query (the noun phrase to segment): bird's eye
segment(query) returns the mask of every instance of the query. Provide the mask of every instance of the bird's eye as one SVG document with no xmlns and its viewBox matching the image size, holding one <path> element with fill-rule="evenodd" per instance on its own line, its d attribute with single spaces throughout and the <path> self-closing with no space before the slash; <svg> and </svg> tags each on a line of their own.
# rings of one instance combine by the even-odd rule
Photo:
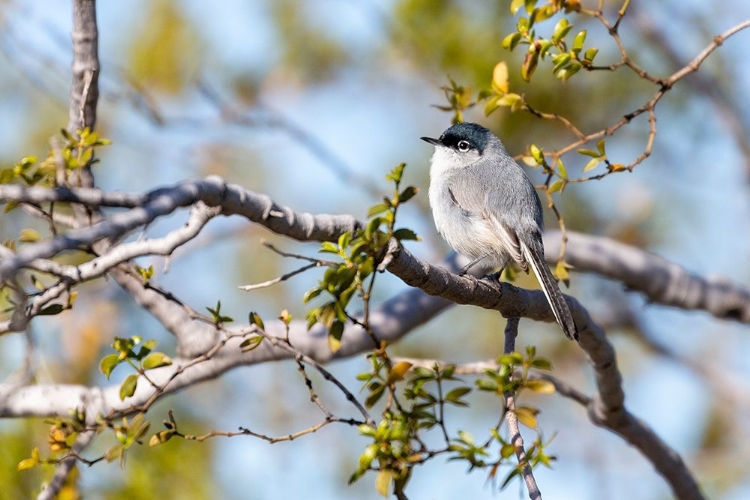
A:
<svg viewBox="0 0 750 500">
<path fill-rule="evenodd" d="M 465 140 L 460 140 L 462 141 L 459 141 L 457 146 L 459 151 L 464 152 L 465 152 L 469 151 L 470 147 L 470 146 L 469 142 Z"/>
</svg>

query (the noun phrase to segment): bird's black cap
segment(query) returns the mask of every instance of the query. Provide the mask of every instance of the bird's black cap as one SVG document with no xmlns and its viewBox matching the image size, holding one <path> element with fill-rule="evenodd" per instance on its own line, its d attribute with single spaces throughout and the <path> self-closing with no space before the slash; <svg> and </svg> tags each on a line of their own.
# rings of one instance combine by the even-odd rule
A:
<svg viewBox="0 0 750 500">
<path fill-rule="evenodd" d="M 481 154 L 487 145 L 491 132 L 484 127 L 475 123 L 461 123 L 453 125 L 449 128 L 437 139 L 426 137 L 422 137 L 421 139 L 433 145 L 440 145 L 456 149 L 459 142 L 463 140 L 467 141 L 475 149 Z"/>
</svg>

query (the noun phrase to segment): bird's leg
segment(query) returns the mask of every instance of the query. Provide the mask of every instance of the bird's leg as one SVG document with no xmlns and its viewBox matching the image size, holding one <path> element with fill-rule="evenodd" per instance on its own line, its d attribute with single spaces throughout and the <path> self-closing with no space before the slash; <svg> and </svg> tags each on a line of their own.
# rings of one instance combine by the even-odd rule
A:
<svg viewBox="0 0 750 500">
<path fill-rule="evenodd" d="M 461 269 L 458 274 L 459 276 L 463 276 L 464 275 L 473 267 L 480 262 L 485 258 L 491 254 L 491 252 L 488 252 L 473 260 L 469 263 L 463 267 Z"/>
<path fill-rule="evenodd" d="M 503 266 L 497 271 L 496 272 L 487 274 L 481 278 L 494 282 L 499 282 L 502 274 L 504 270 L 507 266 Z"/>
</svg>

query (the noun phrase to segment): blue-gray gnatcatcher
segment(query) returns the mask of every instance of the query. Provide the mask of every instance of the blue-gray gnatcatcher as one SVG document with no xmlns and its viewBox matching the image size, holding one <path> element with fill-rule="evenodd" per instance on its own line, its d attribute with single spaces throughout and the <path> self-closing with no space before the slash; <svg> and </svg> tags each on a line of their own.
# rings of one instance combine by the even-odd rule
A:
<svg viewBox="0 0 750 500">
<path fill-rule="evenodd" d="M 523 170 L 508 154 L 497 137 L 484 127 L 473 123 L 460 123 L 450 127 L 437 139 L 426 137 L 420 138 L 436 147 L 431 160 L 429 198 L 437 230 L 454 250 L 473 260 L 461 273 L 481 261 L 502 269 L 512 261 L 527 273 L 529 266 L 533 269 L 558 323 L 568 338 L 577 340 L 578 332 L 567 304 L 545 261 L 542 239 L 543 220 L 541 203 L 533 185 Z"/>
</svg>

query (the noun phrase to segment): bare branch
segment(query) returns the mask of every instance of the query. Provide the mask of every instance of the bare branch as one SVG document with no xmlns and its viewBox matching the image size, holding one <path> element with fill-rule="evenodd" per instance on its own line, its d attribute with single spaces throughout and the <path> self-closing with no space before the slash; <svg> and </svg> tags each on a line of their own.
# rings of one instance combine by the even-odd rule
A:
<svg viewBox="0 0 750 500">
<path fill-rule="evenodd" d="M 510 443 L 513 445 L 518 462 L 521 469 L 521 474 L 527 486 L 530 500 L 541 500 L 542 496 L 537 484 L 525 450 L 523 438 L 520 432 L 519 424 L 517 415 L 515 411 L 515 395 L 511 392 L 504 393 L 505 407 L 505 418 L 508 427 L 510 438 Z M 509 354 L 515 351 L 515 341 L 518 334 L 518 329 L 519 319 L 515 317 L 510 317 L 507 321 L 505 329 L 504 354 Z"/>
<path fill-rule="evenodd" d="M 650 302 L 673 306 L 688 310 L 704 310 L 721 319 L 750 323 L 750 289 L 734 283 L 723 277 L 703 277 L 689 272 L 682 267 L 654 254 L 605 238 L 567 231 L 568 240 L 565 259 L 578 272 L 592 272 L 624 283 L 629 289 L 643 293 Z M 548 260 L 553 263 L 560 244 L 560 232 L 548 230 L 543 237 Z"/>
</svg>

